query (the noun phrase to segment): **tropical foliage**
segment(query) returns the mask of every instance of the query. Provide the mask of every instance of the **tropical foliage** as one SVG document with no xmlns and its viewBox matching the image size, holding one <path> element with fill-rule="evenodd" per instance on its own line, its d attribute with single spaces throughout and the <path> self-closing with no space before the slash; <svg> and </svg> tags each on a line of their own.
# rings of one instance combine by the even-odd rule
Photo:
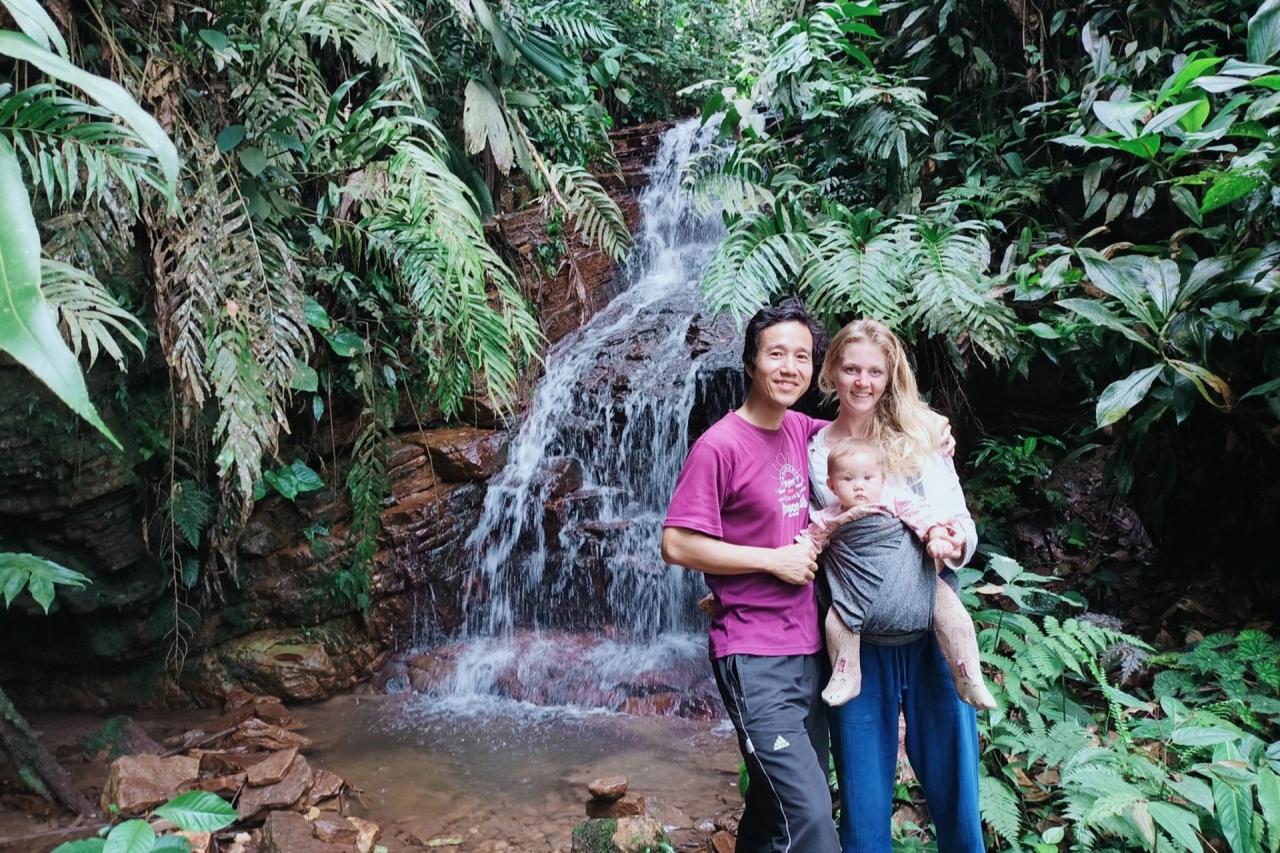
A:
<svg viewBox="0 0 1280 853">
<path fill-rule="evenodd" d="M 1093 443 L 1100 428 L 1112 439 L 1109 469 L 1122 490 L 1137 489 L 1154 533 L 1172 538 L 1192 529 L 1188 515 L 1167 512 L 1160 499 L 1191 477 L 1185 435 L 1207 454 L 1240 448 L 1230 488 L 1259 489 L 1242 459 L 1271 452 L 1280 418 L 1280 244 L 1276 243 L 1277 110 L 1280 106 L 1280 8 L 1273 2 L 1025 4 L 924 1 L 898 4 L 824 3 L 783 26 L 739 72 L 710 83 L 704 113 L 734 145 L 728 157 L 709 155 L 690 166 L 685 183 L 709 205 L 720 204 L 730 231 L 702 281 L 710 303 L 742 317 L 782 292 L 798 292 L 833 325 L 860 314 L 880 317 L 961 370 L 998 369 L 1012 385 L 1050 383 L 1090 408 L 1056 430 Z M 1206 557 L 1180 540 L 1178 550 Z"/>
<path fill-rule="evenodd" d="M 90 366 L 104 353 L 123 371 L 159 354 L 168 369 L 175 405 L 171 424 L 144 424 L 143 437 L 123 435 L 129 453 L 168 456 L 172 548 L 182 581 L 212 590 L 236 570 L 231 539 L 264 489 L 296 494 L 298 481 L 272 464 L 283 435 L 351 410 L 357 422 L 351 462 L 338 458 L 356 506 L 372 507 L 372 518 L 353 527 L 358 563 L 372 553 L 383 483 L 377 447 L 404 403 L 423 415 L 456 417 L 471 398 L 503 412 L 513 406 L 521 375 L 539 354 L 542 334 L 511 268 L 486 238 L 485 225 L 505 193 L 511 204 L 541 197 L 576 238 L 619 258 L 630 241 L 619 210 L 584 166 L 612 162 L 607 132 L 613 121 L 600 98 L 623 104 L 620 61 L 630 50 L 601 10 L 576 2 L 507 4 L 492 10 L 483 0 L 412 7 L 391 3 L 230 3 L 189 18 L 109 5 L 57 22 L 33 0 L 5 0 L 5 8 L 23 32 L 0 31 L 0 57 L 8 59 L 12 82 L 0 84 L 0 197 L 7 226 L 0 240 L 0 349 L 12 354 L 112 442 L 128 419 L 129 401 L 105 420 L 91 399 L 76 356 Z"/>
<path fill-rule="evenodd" d="M 1258 630 L 1207 636 L 1190 652 L 1153 655 L 1145 643 L 1118 630 L 1116 620 L 1082 611 L 1083 599 L 1050 592 L 1044 577 L 1028 572 L 1009 558 L 993 557 L 988 567 L 988 582 L 968 588 L 965 597 L 974 614 L 999 706 L 982 721 L 984 752 L 981 785 L 983 817 L 996 847 L 1053 851 L 1063 842 L 1078 850 L 1200 850 L 1217 839 L 1234 851 L 1276 850 L 1280 845 L 1280 678 L 1276 655 L 1280 644 Z M 1019 605 L 1014 612 L 998 605 L 1008 600 Z M 972 580 L 982 573 L 965 570 Z"/>
</svg>

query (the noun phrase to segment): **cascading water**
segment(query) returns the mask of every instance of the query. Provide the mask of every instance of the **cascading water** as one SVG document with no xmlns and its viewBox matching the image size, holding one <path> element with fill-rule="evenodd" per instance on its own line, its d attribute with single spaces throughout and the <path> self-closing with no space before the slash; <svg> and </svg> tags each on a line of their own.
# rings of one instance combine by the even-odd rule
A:
<svg viewBox="0 0 1280 853">
<path fill-rule="evenodd" d="M 710 144 L 715 131 L 688 120 L 665 133 L 640 201 L 641 219 L 636 244 L 622 273 L 623 291 L 590 322 L 551 349 L 529 413 L 509 447 L 507 466 L 489 483 L 481 518 L 466 544 L 473 559 L 464 600 L 465 630 L 455 651 L 455 672 L 439 698 L 459 707 L 474 706 L 481 696 L 503 696 L 540 704 L 622 708 L 627 698 L 674 687 L 685 690 L 706 677 L 704 625 L 694 605 L 706 588 L 698 574 L 663 564 L 659 552 L 662 517 L 688 446 L 689 420 L 697 399 L 722 411 L 732 404 L 737 388 L 707 383 L 708 364 L 733 365 L 733 326 L 706 319 L 696 284 L 723 231 L 719 215 L 699 216 L 680 186 L 681 169 L 693 153 Z"/>
</svg>

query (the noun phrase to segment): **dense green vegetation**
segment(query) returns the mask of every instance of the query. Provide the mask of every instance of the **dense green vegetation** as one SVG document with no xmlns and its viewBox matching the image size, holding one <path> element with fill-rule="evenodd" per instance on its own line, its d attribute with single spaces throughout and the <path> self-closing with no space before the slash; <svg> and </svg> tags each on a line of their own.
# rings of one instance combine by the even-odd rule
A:
<svg viewBox="0 0 1280 853">
<path fill-rule="evenodd" d="M 710 73 L 714 43 L 731 40 L 738 26 L 698 4 L 505 3 L 237 3 L 191 14 L 117 4 L 94 4 L 72 16 L 55 5 L 56 22 L 35 0 L 6 0 L 3 7 L 22 30 L 0 32 L 0 59 L 9 81 L 0 84 L 0 193 L 6 220 L 0 288 L 13 308 L 0 313 L 0 348 L 19 359 L 136 463 L 163 470 L 162 506 L 170 522 L 164 545 L 181 585 L 215 592 L 236 569 L 232 540 L 257 499 L 271 489 L 291 498 L 322 483 L 311 462 L 278 458 L 282 433 L 309 432 L 327 415 L 349 432 L 325 473 L 344 480 L 354 509 L 355 561 L 335 583 L 335 593 L 362 601 L 386 488 L 383 442 L 398 411 L 426 420 L 457 417 L 466 406 L 510 407 L 520 377 L 540 353 L 541 333 L 510 264 L 487 241 L 483 225 L 498 210 L 540 200 L 575 238 L 620 258 L 630 241 L 620 213 L 585 166 L 608 169 L 613 157 L 606 131 L 618 123 L 677 111 L 676 80 Z M 131 377 L 113 382 L 99 367 L 92 402 L 76 365 L 76 355 L 89 367 L 109 360 Z"/>
<path fill-rule="evenodd" d="M 354 560 L 331 580 L 333 594 L 364 605 L 386 489 L 385 439 L 399 416 L 448 421 L 479 406 L 511 407 L 543 344 L 526 293 L 484 231 L 493 214 L 540 201 L 554 226 L 620 257 L 629 240 L 618 209 L 588 170 L 611 167 L 610 128 L 702 110 L 734 145 L 692 163 L 685 183 L 706 206 L 721 205 L 730 228 L 702 283 L 711 304 L 741 316 L 786 292 L 798 292 L 833 326 L 862 312 L 886 319 L 914 343 L 937 394 L 963 385 L 1053 408 L 1007 418 L 1008 434 L 975 441 L 970 492 L 982 521 L 988 571 L 966 578 L 1001 708 L 984 719 L 983 805 L 994 848 L 1200 850 L 1207 840 L 1237 852 L 1280 849 L 1280 647 L 1260 630 L 1208 635 L 1188 651 L 1161 652 L 1086 607 L 1084 596 L 1016 563 L 1006 533 L 1020 507 L 1057 511 L 1065 498 L 1048 485 L 1053 465 L 1102 451 L 1111 483 L 1132 496 L 1168 561 L 1244 579 L 1276 530 L 1280 380 L 1278 122 L 1280 92 L 1280 2 L 1128 0 L 778 4 L 649 0 L 227 2 L 208 10 L 92 1 L 72 15 L 61 4 L 0 0 L 0 333 L 0 345 L 71 406 L 64 418 L 30 400 L 33 420 L 65 429 L 80 415 L 156 481 L 173 584 L 213 599 L 236 571 L 233 541 L 257 499 L 342 485 L 351 497 Z M 47 610 L 55 585 L 83 579 L 31 555 L 0 555 L 5 605 L 27 590 Z M 282 445 L 322 421 L 342 424 L 342 445 L 312 456 Z M 1250 507 L 1206 517 L 1226 491 Z M 901 849 L 928 848 L 927 834 L 905 828 Z M 1065 524 L 1060 539 L 1081 548 L 1089 531 Z"/>
</svg>

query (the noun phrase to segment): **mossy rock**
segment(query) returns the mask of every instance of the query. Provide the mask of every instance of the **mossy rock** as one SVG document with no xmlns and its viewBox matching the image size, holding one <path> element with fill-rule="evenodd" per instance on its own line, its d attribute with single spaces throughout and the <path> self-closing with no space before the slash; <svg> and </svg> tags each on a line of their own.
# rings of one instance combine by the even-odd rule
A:
<svg viewBox="0 0 1280 853">
<path fill-rule="evenodd" d="M 586 820 L 575 826 L 572 832 L 571 853 L 661 853 L 672 849 L 660 825 L 653 818 L 643 815 L 621 818 L 595 818 Z"/>
<path fill-rule="evenodd" d="M 118 715 L 109 719 L 85 740 L 84 753 L 91 758 L 103 753 L 108 760 L 112 761 L 124 755 L 151 754 L 160 754 L 163 750 L 136 722 L 126 715 Z"/>
</svg>

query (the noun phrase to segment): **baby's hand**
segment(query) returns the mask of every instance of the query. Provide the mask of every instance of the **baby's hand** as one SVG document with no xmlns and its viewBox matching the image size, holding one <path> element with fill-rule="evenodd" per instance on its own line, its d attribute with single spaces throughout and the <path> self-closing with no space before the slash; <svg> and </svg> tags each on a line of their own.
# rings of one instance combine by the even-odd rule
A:
<svg viewBox="0 0 1280 853">
<path fill-rule="evenodd" d="M 938 559 L 954 558 L 959 556 L 958 549 L 948 541 L 944 539 L 939 538 L 931 540 L 926 546 L 927 553 L 933 558 Z"/>
</svg>

